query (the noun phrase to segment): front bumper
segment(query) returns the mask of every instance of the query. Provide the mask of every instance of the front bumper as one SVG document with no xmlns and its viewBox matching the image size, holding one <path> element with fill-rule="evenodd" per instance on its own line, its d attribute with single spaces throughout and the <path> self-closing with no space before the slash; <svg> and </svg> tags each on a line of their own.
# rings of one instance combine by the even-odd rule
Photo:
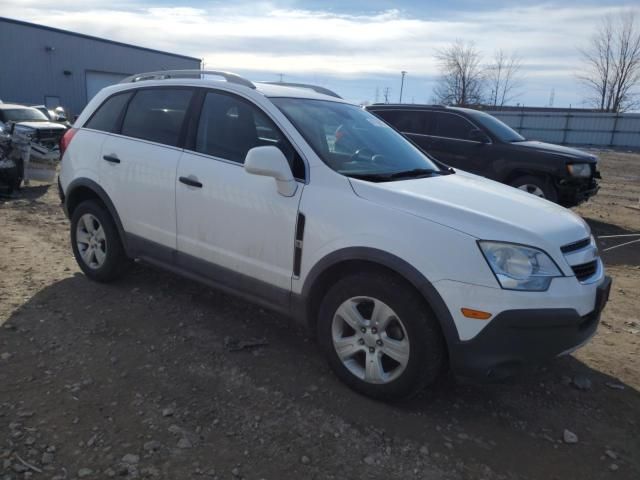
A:
<svg viewBox="0 0 640 480">
<path fill-rule="evenodd" d="M 457 375 L 499 379 L 511 376 L 525 367 L 541 363 L 552 358 L 569 353 L 583 345 L 595 334 L 601 313 L 608 300 L 611 283 L 611 277 L 605 277 L 596 290 L 595 309 L 583 317 L 573 308 L 549 308 L 502 311 L 478 335 L 467 341 L 459 341 L 449 345 L 451 366 Z"/>
<path fill-rule="evenodd" d="M 559 198 L 558 199 L 560 204 L 566 207 L 571 207 L 579 205 L 598 193 L 600 187 L 595 177 L 585 179 L 562 179 L 556 183 Z"/>
</svg>

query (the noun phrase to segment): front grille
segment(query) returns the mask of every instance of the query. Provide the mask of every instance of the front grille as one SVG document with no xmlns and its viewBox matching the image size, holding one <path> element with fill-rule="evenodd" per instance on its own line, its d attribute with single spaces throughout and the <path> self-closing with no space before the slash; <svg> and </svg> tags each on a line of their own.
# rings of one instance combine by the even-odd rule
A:
<svg viewBox="0 0 640 480">
<path fill-rule="evenodd" d="M 587 263 L 572 266 L 572 269 L 576 276 L 579 281 L 582 281 L 587 279 L 595 274 L 597 270 L 597 259 Z"/>
<path fill-rule="evenodd" d="M 569 244 L 562 246 L 561 249 L 562 253 L 566 254 L 575 251 L 579 250 L 586 247 L 591 244 L 591 239 L 589 238 L 585 238 L 585 239 Z"/>
</svg>

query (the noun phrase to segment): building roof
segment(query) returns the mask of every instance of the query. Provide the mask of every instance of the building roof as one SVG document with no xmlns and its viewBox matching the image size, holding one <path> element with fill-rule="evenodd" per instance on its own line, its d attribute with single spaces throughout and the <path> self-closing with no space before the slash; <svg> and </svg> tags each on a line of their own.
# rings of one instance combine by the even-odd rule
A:
<svg viewBox="0 0 640 480">
<path fill-rule="evenodd" d="M 201 62 L 199 58 L 182 55 L 130 44 L 79 33 L 42 25 L 27 22 L 0 16 L 0 22 L 5 22 L 50 31 L 58 33 L 102 42 L 114 45 L 145 51 L 196 61 Z"/>
</svg>

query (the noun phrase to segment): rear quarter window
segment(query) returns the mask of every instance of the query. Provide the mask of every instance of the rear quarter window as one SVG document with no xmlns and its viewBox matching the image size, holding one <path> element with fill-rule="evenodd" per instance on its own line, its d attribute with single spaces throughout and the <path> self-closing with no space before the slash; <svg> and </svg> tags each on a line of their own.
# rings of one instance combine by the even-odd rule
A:
<svg viewBox="0 0 640 480">
<path fill-rule="evenodd" d="M 132 137 L 172 146 L 177 146 L 185 116 L 193 93 L 192 89 L 172 88 L 148 88 L 137 91 L 129 103 L 122 125 L 121 134 Z"/>
<path fill-rule="evenodd" d="M 111 133 L 117 133 L 124 109 L 132 95 L 132 92 L 124 92 L 126 93 L 117 94 L 110 97 L 97 109 L 85 125 L 86 128 L 94 129 Z"/>
</svg>

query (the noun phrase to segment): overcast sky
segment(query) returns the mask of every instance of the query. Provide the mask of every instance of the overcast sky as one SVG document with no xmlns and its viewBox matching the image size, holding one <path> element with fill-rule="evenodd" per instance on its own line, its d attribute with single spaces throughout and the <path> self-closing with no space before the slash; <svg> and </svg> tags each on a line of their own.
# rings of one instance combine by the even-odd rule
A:
<svg viewBox="0 0 640 480">
<path fill-rule="evenodd" d="M 524 63 L 522 95 L 514 102 L 542 106 L 549 104 L 551 89 L 555 90 L 555 106 L 582 106 L 583 94 L 575 77 L 580 67 L 578 48 L 585 45 L 600 20 L 606 15 L 633 10 L 640 14 L 639 2 L 576 0 L 540 2 L 525 0 L 514 2 L 487 0 L 407 0 L 391 2 L 382 0 L 238 1 L 180 2 L 152 1 L 122 2 L 115 0 L 109 3 L 90 0 L 37 0 L 15 1 L 0 0 L 0 15 L 120 41 L 202 58 L 207 68 L 232 70 L 256 80 L 277 80 L 282 72 L 285 80 L 313 82 L 332 88 L 353 101 L 374 101 L 377 87 L 380 101 L 384 87 L 391 87 L 391 100 L 397 101 L 400 88 L 400 70 L 408 70 L 403 100 L 419 103 L 430 102 L 438 68 L 433 56 L 436 50 L 457 39 L 475 42 L 488 61 L 495 50 L 517 51 Z"/>
</svg>

